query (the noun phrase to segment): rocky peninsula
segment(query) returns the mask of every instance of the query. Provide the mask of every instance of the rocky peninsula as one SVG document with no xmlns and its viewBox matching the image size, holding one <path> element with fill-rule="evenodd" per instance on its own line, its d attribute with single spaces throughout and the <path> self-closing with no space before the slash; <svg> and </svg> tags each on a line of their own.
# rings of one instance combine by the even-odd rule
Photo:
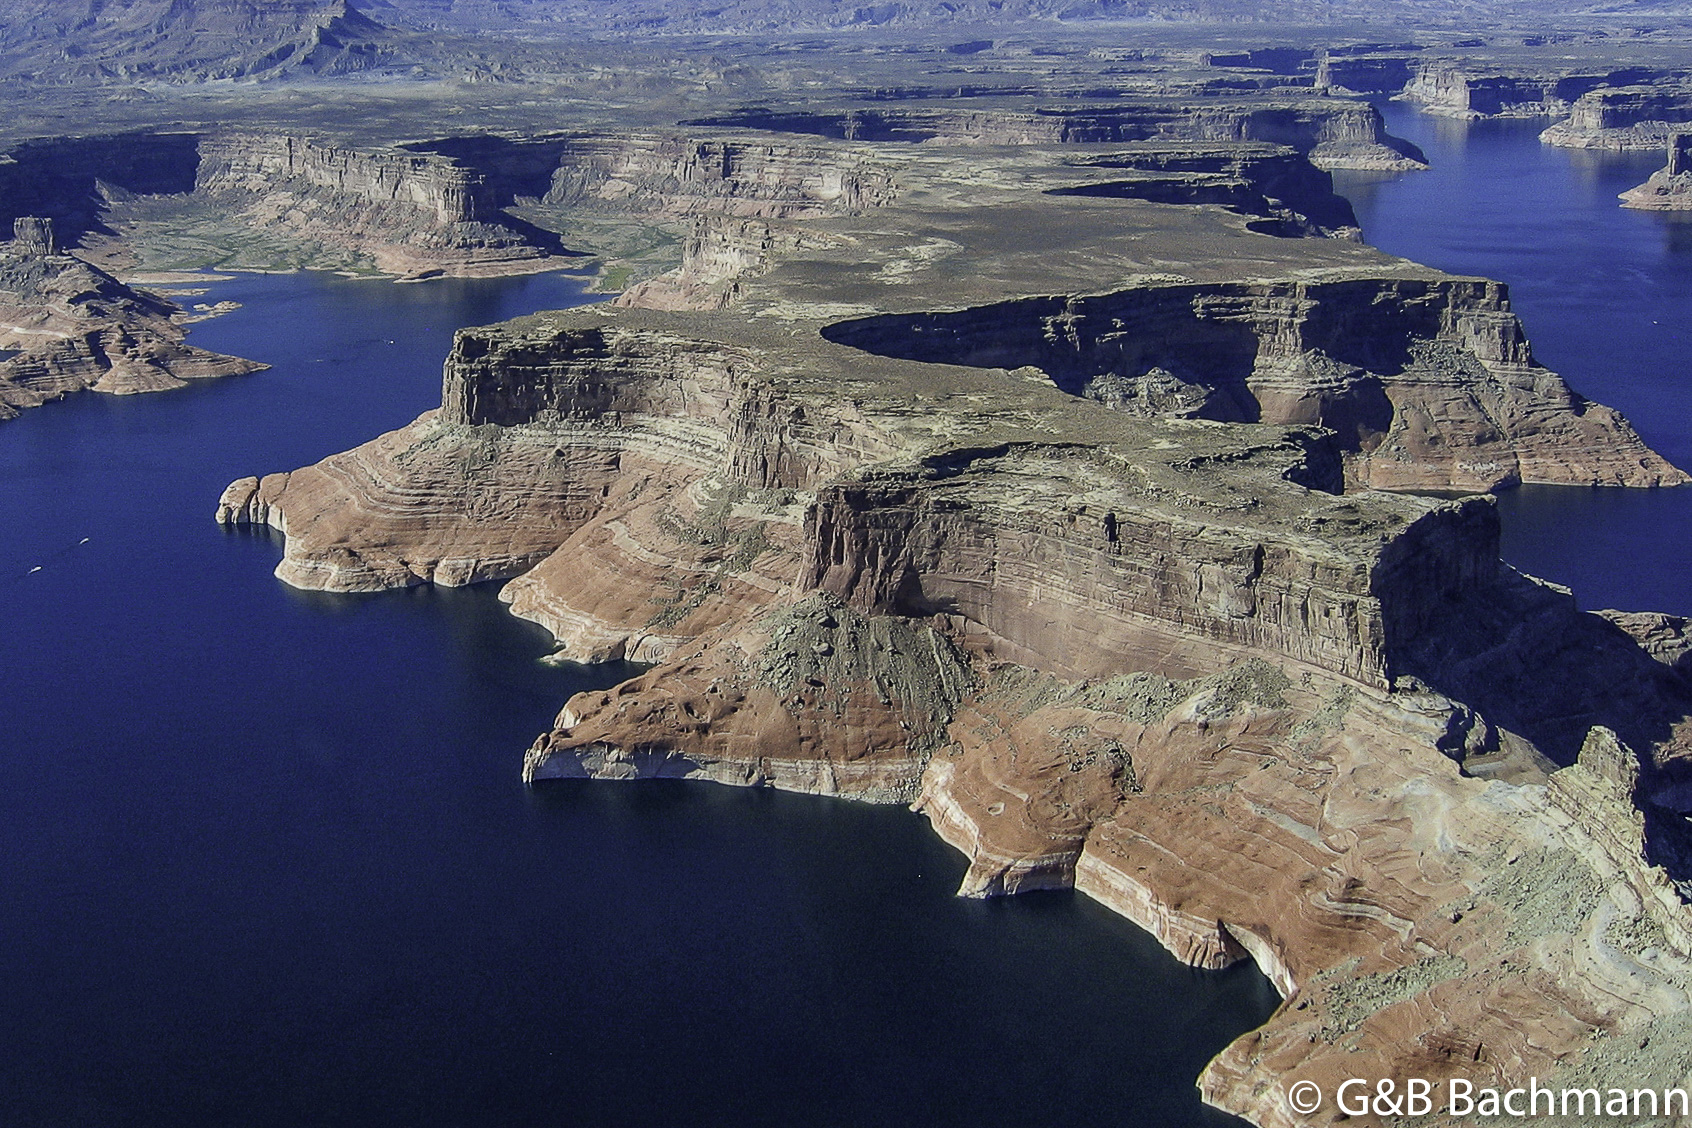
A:
<svg viewBox="0 0 1692 1128">
<path fill-rule="evenodd" d="M 1670 135 L 1667 147 L 1667 163 L 1644 183 L 1620 195 L 1624 206 L 1635 209 L 1672 211 L 1692 209 L 1692 133 L 1677 132 Z"/>
<path fill-rule="evenodd" d="M 16 219 L 13 240 L 0 244 L 0 420 L 14 418 L 20 411 L 86 388 L 114 394 L 131 394 L 183 387 L 187 381 L 253 372 L 266 365 L 187 345 L 183 311 L 165 298 L 129 287 L 78 257 L 59 253 L 52 221 L 41 216 Z"/>
<path fill-rule="evenodd" d="M 1548 127 L 1541 136 L 1546 143 L 1569 148 L 1589 148 L 1631 151 L 1662 149 L 1672 133 L 1692 122 L 1692 86 L 1683 80 L 1593 89 L 1572 104 L 1567 118 Z"/>
<path fill-rule="evenodd" d="M 621 193 L 693 222 L 681 265 L 610 303 L 460 332 L 445 365 L 441 408 L 319 465 L 232 482 L 217 507 L 220 522 L 269 524 L 287 535 L 279 576 L 298 587 L 344 591 L 504 578 L 513 611 L 548 627 L 565 659 L 637 659 L 652 669 L 610 691 L 577 695 L 526 755 L 524 778 L 692 778 L 912 804 L 970 860 L 966 896 L 1074 886 L 1136 921 L 1198 967 L 1255 959 L 1285 998 L 1272 1020 L 1219 1055 L 1199 1081 L 1207 1101 L 1263 1125 L 1307 1124 L 1286 1101 L 1290 1080 L 1373 1076 L 1589 1078 L 1683 1074 L 1692 973 L 1685 794 L 1692 687 L 1682 671 L 1683 624 L 1577 612 L 1567 593 L 1502 565 L 1489 491 L 1522 481 L 1664 486 L 1686 481 L 1611 411 L 1582 399 L 1535 361 L 1503 287 L 1390 259 L 1354 241 L 1348 209 L 1298 148 L 1200 139 L 1002 146 L 829 140 L 806 128 L 807 157 L 745 177 L 624 175 Z M 791 135 L 745 132 L 739 144 L 767 154 L 796 143 Z M 650 170 L 649 141 L 631 136 L 627 158 Z M 670 152 L 724 144 L 710 131 Z"/>
</svg>

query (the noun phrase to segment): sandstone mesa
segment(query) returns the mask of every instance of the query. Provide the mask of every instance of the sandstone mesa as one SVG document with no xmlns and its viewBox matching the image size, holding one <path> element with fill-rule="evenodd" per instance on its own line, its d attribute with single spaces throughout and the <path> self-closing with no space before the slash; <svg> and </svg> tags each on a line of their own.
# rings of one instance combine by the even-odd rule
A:
<svg viewBox="0 0 1692 1128">
<path fill-rule="evenodd" d="M 615 165 L 627 196 L 695 219 L 681 267 L 604 304 L 460 332 L 446 364 L 441 409 L 320 465 L 233 482 L 219 503 L 220 521 L 271 524 L 288 538 L 279 576 L 298 586 L 342 591 L 510 578 L 503 596 L 554 634 L 565 658 L 655 663 L 614 690 L 577 695 L 525 757 L 525 778 L 695 778 L 913 804 L 970 860 L 966 895 L 1073 886 L 1124 913 L 1199 967 L 1253 958 L 1285 997 L 1274 1018 L 1221 1053 L 1199 1081 L 1206 1100 L 1264 1126 L 1304 1123 L 1285 1102 L 1286 1079 L 1362 1076 L 1682 1076 L 1692 975 L 1684 845 L 1688 705 L 1683 631 L 1661 617 L 1596 616 L 1498 561 L 1496 515 L 1484 497 L 1443 500 L 1382 489 L 1483 491 L 1522 481 L 1664 485 L 1685 481 L 1612 412 L 1581 399 L 1534 361 L 1502 287 L 1389 259 L 1355 242 L 1322 177 L 1292 148 L 1195 140 L 1005 149 L 975 143 L 963 174 L 941 141 L 903 148 L 807 141 L 804 160 L 780 159 L 792 141 L 713 140 L 631 138 Z M 551 183 L 606 184 L 604 159 L 581 172 L 562 151 Z"/>
</svg>

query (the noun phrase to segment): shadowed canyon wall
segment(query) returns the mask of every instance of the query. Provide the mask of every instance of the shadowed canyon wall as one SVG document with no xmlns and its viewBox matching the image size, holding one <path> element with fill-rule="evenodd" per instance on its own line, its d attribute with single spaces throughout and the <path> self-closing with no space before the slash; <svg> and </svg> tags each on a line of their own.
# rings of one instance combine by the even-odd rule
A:
<svg viewBox="0 0 1692 1128">
<path fill-rule="evenodd" d="M 52 218 L 62 246 L 75 246 L 90 232 L 110 233 L 103 225 L 106 186 L 138 195 L 186 194 L 194 190 L 199 160 L 199 138 L 196 134 L 140 131 L 91 137 L 49 138 L 24 142 L 0 156 L 0 230 L 10 230 L 15 219 L 26 215 Z"/>
<path fill-rule="evenodd" d="M 1155 140 L 1222 142 L 1253 141 L 1289 145 L 1323 167 L 1404 169 L 1426 164 L 1416 147 L 1387 136 L 1377 110 L 1366 103 L 1312 99 L 1265 105 L 1262 101 L 1130 99 L 1109 105 L 1058 107 L 1029 110 L 897 108 L 791 112 L 750 108 L 689 123 L 805 133 L 849 141 L 1003 145 L 1113 143 Z"/>
<path fill-rule="evenodd" d="M 279 133 L 233 132 L 168 134 L 139 132 L 101 137 L 48 139 L 23 143 L 0 160 L 0 221 L 35 215 L 54 218 L 64 246 L 77 246 L 85 236 L 115 234 L 104 222 L 114 194 L 181 196 L 190 204 L 370 255 L 380 268 L 396 273 L 483 273 L 538 268 L 566 251 L 557 236 L 509 213 L 518 202 L 664 216 L 710 213 L 782 218 L 852 213 L 884 203 L 895 194 L 890 172 L 867 153 L 736 137 L 701 139 L 650 133 L 557 135 L 519 141 L 489 136 L 467 136 L 380 150 Z"/>
<path fill-rule="evenodd" d="M 1243 422 L 1320 425 L 1334 430 L 1346 458 L 1348 484 L 1389 488 L 1493 488 L 1522 481 L 1639 484 L 1679 482 L 1684 476 L 1648 451 L 1619 415 L 1576 397 L 1555 374 L 1537 366 L 1501 283 L 1362 279 L 1349 281 L 1165 286 L 1086 297 L 1029 298 L 950 313 L 880 315 L 826 327 L 827 338 L 881 355 L 978 367 L 1039 368 L 1063 389 L 1134 413 Z"/>
</svg>

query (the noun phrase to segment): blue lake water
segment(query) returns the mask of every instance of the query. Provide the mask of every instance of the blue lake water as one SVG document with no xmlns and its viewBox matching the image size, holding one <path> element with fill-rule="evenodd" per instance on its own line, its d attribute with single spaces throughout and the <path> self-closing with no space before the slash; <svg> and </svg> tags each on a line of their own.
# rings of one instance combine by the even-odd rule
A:
<svg viewBox="0 0 1692 1128">
<path fill-rule="evenodd" d="M 1626 154 L 1563 150 L 1538 142 L 1547 120 L 1465 122 L 1426 115 L 1400 103 L 1381 106 L 1390 133 L 1415 141 L 1430 157 L 1430 170 L 1398 175 L 1336 174 L 1336 187 L 1353 201 L 1368 241 L 1386 251 L 1455 272 L 1505 280 L 1539 359 L 1587 398 L 1618 407 L 1652 446 L 1682 468 L 1692 471 L 1692 215 L 1678 217 L 1621 208 L 1616 197 L 1665 163 L 1662 153 Z M 1692 487 L 1653 491 L 1526 486 L 1500 495 L 1505 558 L 1523 570 L 1573 587 L 1582 607 L 1692 612 Z"/>
<path fill-rule="evenodd" d="M 236 277 L 203 300 L 239 300 L 244 308 L 194 329 L 194 342 L 273 363 L 270 371 L 146 397 L 79 395 L 0 426 L 0 976 L 0 1125 L 36 1128 L 476 1128 L 480 1126 L 1151 1126 L 1237 1123 L 1201 1106 L 1191 1083 L 1210 1055 L 1270 1014 L 1274 992 L 1251 966 L 1205 974 L 1179 965 L 1145 935 L 1080 895 L 1042 894 L 983 904 L 953 897 L 964 863 L 906 810 L 686 784 L 520 786 L 520 754 L 572 691 L 619 681 L 627 670 L 544 667 L 545 634 L 508 616 L 489 587 L 347 596 L 295 593 L 269 575 L 281 551 L 267 533 L 222 531 L 211 519 L 220 488 L 240 475 L 294 468 L 403 424 L 438 401 L 440 365 L 454 328 L 582 301 L 570 276 L 405 285 L 310 275 Z"/>
</svg>

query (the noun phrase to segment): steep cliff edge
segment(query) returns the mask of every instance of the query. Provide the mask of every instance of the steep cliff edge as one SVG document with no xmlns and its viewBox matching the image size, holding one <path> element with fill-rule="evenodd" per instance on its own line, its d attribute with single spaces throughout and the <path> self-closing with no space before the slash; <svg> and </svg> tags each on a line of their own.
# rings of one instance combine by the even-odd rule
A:
<svg viewBox="0 0 1692 1128">
<path fill-rule="evenodd" d="M 1566 115 L 1593 96 L 1602 97 L 1602 89 L 1651 81 L 1664 77 L 1663 68 L 1637 66 L 1582 69 L 1572 60 L 1521 61 L 1514 64 L 1488 59 L 1436 58 L 1423 61 L 1402 89 L 1403 98 L 1418 103 L 1426 113 L 1462 118 L 1525 118 Z"/>
<path fill-rule="evenodd" d="M 1571 148 L 1591 148 L 1636 151 L 1664 148 L 1671 134 L 1692 122 L 1692 86 L 1683 80 L 1593 90 L 1573 103 L 1566 120 L 1551 125 L 1540 136 L 1548 144 Z"/>
<path fill-rule="evenodd" d="M 1223 1051 L 1199 1082 L 1208 1101 L 1265 1126 L 1338 1122 L 1332 1107 L 1306 1119 L 1287 1102 L 1293 1081 L 1313 1081 L 1330 1094 L 1350 1076 L 1452 1078 L 1508 1087 L 1518 1075 L 1599 1087 L 1640 1075 L 1663 1087 L 1684 1084 L 1692 961 L 1692 914 L 1666 874 L 1646 861 L 1650 843 L 1634 795 L 1640 771 L 1627 748 L 1600 727 L 1587 736 L 1577 767 L 1488 782 L 1489 765 L 1520 739 L 1459 701 L 1406 679 L 1387 692 L 1286 659 L 1205 656 L 1206 676 L 1178 678 L 1154 652 L 1121 663 L 1110 676 L 1075 682 L 1015 661 L 982 639 L 970 607 L 927 620 L 868 614 L 836 596 L 821 592 L 708 634 L 666 663 L 612 691 L 577 695 L 525 757 L 525 778 L 688 778 L 890 801 L 910 800 L 970 862 L 961 893 L 977 897 L 1072 886 L 1137 922 L 1188 963 L 1215 968 L 1251 957 L 1285 999 L 1269 1023 Z M 1684 755 L 1689 685 L 1670 685 L 1679 736 L 1665 742 L 1671 755 Z M 1651 661 L 1621 642 L 1605 652 L 1622 661 Z M 1045 558 L 1044 578 L 1062 577 L 1063 551 Z M 952 578 L 956 566 L 937 560 L 921 577 Z M 1579 671 L 1561 667 L 1545 673 L 1576 686 Z"/>
<path fill-rule="evenodd" d="M 1651 175 L 1646 182 L 1620 194 L 1623 206 L 1636 209 L 1674 211 L 1692 209 L 1692 133 L 1674 132 L 1669 135 L 1667 145 L 1667 160 L 1664 167 Z"/>
<path fill-rule="evenodd" d="M 182 311 L 163 298 L 130 288 L 78 258 L 56 252 L 52 224 L 43 217 L 24 217 L 16 221 L 14 240 L 0 244 L 0 419 L 13 418 L 22 410 L 86 388 L 120 395 L 179 388 L 190 380 L 253 372 L 266 365 L 197 348 L 185 343 L 186 329 L 175 319 Z"/>
<path fill-rule="evenodd" d="M 63 246 L 82 247 L 90 240 L 122 240 L 139 218 L 162 207 L 175 210 L 174 227 L 188 218 L 250 231 L 285 232 L 294 242 L 324 244 L 367 256 L 381 269 L 396 274 L 446 273 L 472 275 L 556 268 L 564 250 L 556 237 L 506 213 L 511 200 L 485 172 L 441 155 L 398 148 L 366 148 L 282 133 L 140 131 L 99 136 L 42 138 L 22 143 L 0 156 L 0 220 L 32 214 L 54 219 Z"/>
<path fill-rule="evenodd" d="M 193 133 L 147 130 L 86 136 L 48 137 L 25 141 L 0 154 L 0 223 L 7 227 L 24 215 L 52 220 L 60 248 L 77 248 L 89 234 L 108 232 L 104 220 L 114 195 L 175 196 L 192 192 L 198 163 L 199 136 Z"/>
<path fill-rule="evenodd" d="M 1088 157 L 979 147 L 964 178 L 936 146 L 900 154 L 894 195 L 872 210 L 707 216 L 679 275 L 618 305 L 580 308 L 459 333 L 445 365 L 441 410 L 315 467 L 232 483 L 218 505 L 220 521 L 269 523 L 287 533 L 279 575 L 298 586 L 346 590 L 503 577 L 513 610 L 548 627 L 566 658 L 655 663 L 614 690 L 576 695 L 524 757 L 524 778 L 687 778 L 912 803 L 969 859 L 965 895 L 1074 887 L 1125 914 L 1200 967 L 1253 958 L 1285 996 L 1271 1022 L 1224 1050 L 1200 1080 L 1206 1100 L 1267 1126 L 1303 1124 L 1286 1099 L 1293 1080 L 1458 1075 L 1481 1085 L 1591 1073 L 1631 1078 L 1687 1061 L 1692 965 L 1683 780 L 1692 761 L 1692 698 L 1673 624 L 1585 616 L 1566 594 L 1503 566 L 1492 502 L 1383 493 L 1370 484 L 1492 486 L 1515 480 L 1682 481 L 1620 423 L 1535 366 L 1501 286 L 1416 268 L 1309 224 L 1266 234 L 1240 195 L 1165 202 L 1100 185 L 1171 180 L 1202 154 L 1127 146 Z"/>
<path fill-rule="evenodd" d="M 1333 191 L 1332 177 L 1290 146 L 1258 143 L 1204 146 L 1168 143 L 1143 145 L 1073 162 L 1078 168 L 1122 170 L 1119 179 L 1051 190 L 1058 194 L 1082 194 L 1188 205 L 1218 205 L 1252 218 L 1249 229 L 1272 235 L 1360 238 L 1356 217 L 1348 200 Z"/>
<path fill-rule="evenodd" d="M 565 134 L 556 142 L 556 162 L 541 200 L 548 204 L 607 208 L 675 216 L 712 213 L 773 219 L 854 214 L 889 203 L 897 193 L 890 165 L 867 147 L 810 145 L 759 135 L 627 132 Z"/>
<path fill-rule="evenodd" d="M 812 194 L 808 203 L 774 210 L 763 205 L 770 169 L 754 181 L 754 200 L 730 204 L 714 214 L 706 208 L 729 185 L 683 196 L 657 195 L 652 210 L 697 215 L 692 230 L 684 242 L 680 268 L 631 287 L 616 299 L 617 304 L 658 309 L 719 309 L 747 298 L 751 281 L 788 259 L 828 260 L 844 270 L 848 254 L 864 252 L 864 239 L 850 227 L 840 230 L 817 220 L 858 215 L 868 207 L 887 208 L 898 199 L 899 179 L 924 163 L 881 153 L 873 164 L 864 160 L 854 145 L 825 163 L 808 157 L 808 167 L 838 170 L 829 175 L 844 179 L 847 189 Z M 1140 142 L 1130 146 L 1092 147 L 1095 151 L 1062 160 L 1066 175 L 1050 176 L 1047 194 L 1219 209 L 1243 218 L 1248 231 L 1288 238 L 1321 237 L 1356 239 L 1360 235 L 1350 203 L 1333 191 L 1332 177 L 1288 146 L 1263 143 Z M 893 283 L 925 275 L 956 256 L 960 247 L 937 232 L 911 247 L 879 249 L 881 280 Z M 989 170 L 1006 161 L 970 152 L 962 158 Z M 921 174 L 910 186 L 921 192 Z M 806 171 L 800 183 L 817 176 Z"/>
<path fill-rule="evenodd" d="M 364 585 L 408 537 L 432 538 L 429 561 L 402 560 L 394 575 L 455 581 L 516 570 L 547 541 L 511 551 L 518 530 L 563 536 L 554 554 L 507 589 L 578 658 L 641 657 L 661 664 L 615 690 L 578 695 L 525 757 L 526 778 L 689 778 L 915 803 L 970 860 L 966 894 L 1074 886 L 1142 924 L 1182 958 L 1205 967 L 1253 957 L 1286 996 L 1274 1019 L 1221 1054 L 1201 1081 L 1207 1100 L 1267 1125 L 1303 1124 L 1285 1102 L 1290 1080 L 1407 1075 L 1506 1083 L 1519 1074 L 1580 1077 L 1592 1049 L 1633 1070 L 1641 1030 L 1660 1044 L 1688 1012 L 1688 918 L 1632 796 L 1669 780 L 1687 755 L 1692 684 L 1625 635 L 1500 565 L 1492 506 L 1377 493 L 1339 494 L 1340 453 L 1322 431 L 1135 417 L 1062 392 L 1041 375 L 852 355 L 843 345 L 797 354 L 785 330 L 752 332 L 735 316 L 595 308 L 460 335 L 439 414 L 315 469 L 231 487 L 224 519 L 268 519 L 289 530 L 288 578 L 317 585 L 350 559 Z M 1620 791 L 1589 750 L 1602 719 L 1623 720 L 1650 754 Z M 378 457 L 389 480 L 377 496 L 364 483 Z"/>
<path fill-rule="evenodd" d="M 686 123 L 691 125 L 730 126 L 810 134 L 850 141 L 934 144 L 1015 145 L 1120 143 L 1153 140 L 1192 142 L 1264 142 L 1290 146 L 1322 168 L 1404 170 L 1425 167 L 1425 159 L 1414 146 L 1386 134 L 1378 112 L 1367 103 L 1308 96 L 1278 100 L 1264 97 L 1229 99 L 1125 98 L 1108 105 L 1053 105 L 1032 110 L 988 105 L 977 108 L 873 107 L 787 111 L 748 109 Z"/>
<path fill-rule="evenodd" d="M 829 339 L 888 356 L 987 367 L 1038 367 L 1064 389 L 1133 413 L 1231 421 L 1318 425 L 1334 431 L 1346 460 L 1346 481 L 1350 488 L 1489 490 L 1522 482 L 1641 485 L 1679 485 L 1687 477 L 1649 450 L 1617 412 L 1577 397 L 1555 374 L 1536 365 L 1501 284 L 1470 280 L 1360 280 L 1153 287 L 1102 295 L 1025 299 L 951 313 L 884 315 L 828 326 Z"/>
<path fill-rule="evenodd" d="M 555 238 L 504 215 L 483 174 L 445 157 L 394 150 L 370 151 L 298 137 L 229 133 L 200 138 L 194 194 L 243 220 L 261 225 L 286 224 L 302 238 L 341 244 L 370 255 L 380 270 L 401 275 L 437 272 L 472 275 L 539 269 L 556 265 L 550 255 L 562 249 Z"/>
<path fill-rule="evenodd" d="M 350 261 L 402 276 L 483 275 L 556 269 L 578 255 L 541 223 L 585 214 L 653 225 L 697 216 L 784 220 L 855 214 L 883 205 L 896 195 L 891 164 L 863 148 L 815 145 L 728 133 L 718 136 L 647 131 L 570 132 L 519 138 L 472 134 L 390 145 L 366 145 L 290 133 L 230 130 L 207 132 L 152 132 L 32 139 L 0 155 L 0 222 L 27 215 L 53 218 L 65 247 L 141 239 L 153 227 L 170 234 L 190 228 L 210 254 L 249 255 L 254 229 L 301 247 L 291 261 L 340 266 Z"/>
<path fill-rule="evenodd" d="M 1286 1099 L 1293 1081 L 1315 1081 L 1330 1095 L 1346 1077 L 1461 1077 L 1486 1086 L 1524 1075 L 1602 1085 L 1681 1055 L 1678 1068 L 1648 1074 L 1668 1086 L 1682 1081 L 1685 1032 L 1651 1055 L 1636 1052 L 1687 1016 L 1688 910 L 1660 871 L 1645 865 L 1628 776 L 1612 774 L 1625 750 L 1597 729 L 1579 762 L 1542 785 L 1517 786 L 1464 777 L 1451 757 L 1486 741 L 1485 724 L 1447 698 L 1411 691 L 1382 695 L 1347 684 L 1292 676 L 1274 663 L 1250 660 L 1189 681 L 1143 672 L 1073 683 L 1018 665 L 962 669 L 949 642 L 901 619 L 865 618 L 825 596 L 814 596 L 607 693 L 579 694 L 526 757 L 526 776 L 632 779 L 666 776 L 789 787 L 874 800 L 918 794 L 916 805 L 971 862 L 961 893 L 978 896 L 1074 886 L 1143 926 L 1183 960 L 1208 968 L 1254 958 L 1285 998 L 1271 1022 L 1227 1048 L 1200 1079 L 1207 1100 L 1262 1125 L 1325 1123 L 1344 1118 L 1295 1116 Z M 1617 1072 L 1594 1074 L 1594 1050 Z"/>
<path fill-rule="evenodd" d="M 1414 46 L 1359 45 L 1350 47 L 1330 47 L 1318 57 L 1313 83 L 1316 90 L 1359 96 L 1401 93 L 1419 70 L 1420 52 Z"/>
</svg>

